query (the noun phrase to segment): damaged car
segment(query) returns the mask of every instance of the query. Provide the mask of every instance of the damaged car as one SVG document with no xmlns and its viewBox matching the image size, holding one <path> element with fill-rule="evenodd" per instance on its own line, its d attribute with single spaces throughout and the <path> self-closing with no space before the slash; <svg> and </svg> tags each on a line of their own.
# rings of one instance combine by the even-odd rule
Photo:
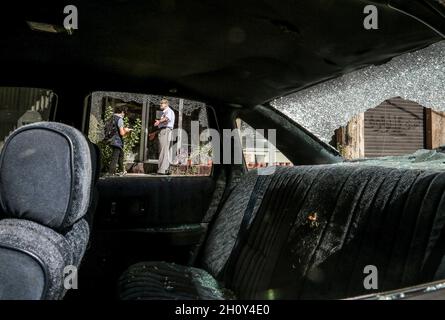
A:
<svg viewBox="0 0 445 320">
<path fill-rule="evenodd" d="M 245 1 L 75 1 L 67 5 L 41 1 L 32 4 L 16 3 L 9 10 L 6 20 L 1 20 L 0 149 L 0 299 L 11 300 L 154 300 L 163 299 L 185 300 L 394 299 L 445 299 L 445 170 L 445 42 L 445 4 L 443 0 Z M 160 175 L 161 157 L 168 145 L 169 169 Z M 117 147 L 109 139 L 116 136 L 122 144 Z"/>
</svg>

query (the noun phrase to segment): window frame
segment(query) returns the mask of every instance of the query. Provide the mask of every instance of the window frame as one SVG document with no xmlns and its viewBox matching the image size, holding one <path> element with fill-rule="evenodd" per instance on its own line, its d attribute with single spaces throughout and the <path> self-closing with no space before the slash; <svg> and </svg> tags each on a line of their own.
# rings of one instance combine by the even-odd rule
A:
<svg viewBox="0 0 445 320">
<path fill-rule="evenodd" d="M 152 159 L 148 158 L 147 146 L 149 141 L 148 134 L 148 123 L 150 123 L 150 99 L 146 99 L 142 104 L 141 129 L 141 135 L 139 145 L 139 150 L 137 162 L 140 162 L 150 164 L 157 164 L 159 159 Z M 208 125 L 207 129 L 214 129 L 220 132 L 219 124 L 216 111 L 214 107 L 206 101 L 196 100 L 189 98 L 185 98 L 178 96 L 170 96 L 165 97 L 192 101 L 204 104 L 207 114 Z M 89 93 L 84 99 L 83 111 L 81 129 L 83 133 L 87 136 L 89 135 L 91 110 L 92 106 L 92 97 L 94 92 L 106 92 L 108 91 L 96 90 Z M 161 94 L 142 93 L 133 93 L 140 95 L 163 97 Z M 215 165 L 213 161 L 208 176 L 212 177 L 214 173 Z M 109 91 L 111 93 L 127 93 L 129 92 Z M 183 175 L 189 177 L 200 176 L 202 175 Z M 176 178 L 181 176 L 171 176 Z"/>
</svg>

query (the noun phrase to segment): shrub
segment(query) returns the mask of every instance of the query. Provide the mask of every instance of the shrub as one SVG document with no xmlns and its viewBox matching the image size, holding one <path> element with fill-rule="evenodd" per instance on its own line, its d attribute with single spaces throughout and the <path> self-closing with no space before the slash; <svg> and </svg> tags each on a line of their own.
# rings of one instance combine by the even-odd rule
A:
<svg viewBox="0 0 445 320">
<path fill-rule="evenodd" d="M 141 119 L 138 118 L 131 124 L 127 116 L 123 118 L 125 128 L 126 127 L 131 127 L 133 130 L 124 137 L 124 159 L 128 157 L 132 152 L 133 148 L 138 144 L 140 140 L 141 128 Z M 97 143 L 99 148 L 101 152 L 101 172 L 107 172 L 109 168 L 110 163 L 112 154 L 112 148 L 103 140 Z M 108 106 L 105 111 L 104 118 L 104 123 L 106 123 L 112 118 L 113 114 L 113 108 L 110 106 Z"/>
</svg>

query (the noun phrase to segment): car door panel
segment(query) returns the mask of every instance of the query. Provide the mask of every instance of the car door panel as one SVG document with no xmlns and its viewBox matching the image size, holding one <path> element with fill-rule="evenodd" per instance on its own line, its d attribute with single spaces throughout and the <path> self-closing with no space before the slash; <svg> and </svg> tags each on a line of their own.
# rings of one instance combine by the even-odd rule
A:
<svg viewBox="0 0 445 320">
<path fill-rule="evenodd" d="M 212 177 L 165 177 L 155 176 L 133 177 L 125 177 L 107 178 L 101 179 L 98 186 L 100 198 L 96 214 L 96 227 L 110 229 L 129 229 L 169 227 L 174 227 L 180 225 L 201 223 L 210 202 L 213 191 L 215 187 L 215 183 Z"/>
</svg>

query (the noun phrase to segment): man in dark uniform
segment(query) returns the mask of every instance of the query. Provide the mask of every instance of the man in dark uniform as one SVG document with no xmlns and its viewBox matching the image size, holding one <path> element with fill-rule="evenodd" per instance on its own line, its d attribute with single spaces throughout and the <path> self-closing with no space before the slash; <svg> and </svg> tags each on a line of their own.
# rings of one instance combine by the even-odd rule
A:
<svg viewBox="0 0 445 320">
<path fill-rule="evenodd" d="M 124 159 L 124 150 L 123 152 L 124 144 L 123 137 L 131 131 L 132 129 L 124 127 L 123 117 L 125 116 L 126 110 L 125 108 L 119 106 L 115 108 L 112 120 L 115 127 L 114 134 L 110 141 L 110 145 L 113 151 L 109 168 L 109 174 L 116 174 L 116 167 L 118 164 L 119 174 L 125 174 L 123 163 Z"/>
</svg>

